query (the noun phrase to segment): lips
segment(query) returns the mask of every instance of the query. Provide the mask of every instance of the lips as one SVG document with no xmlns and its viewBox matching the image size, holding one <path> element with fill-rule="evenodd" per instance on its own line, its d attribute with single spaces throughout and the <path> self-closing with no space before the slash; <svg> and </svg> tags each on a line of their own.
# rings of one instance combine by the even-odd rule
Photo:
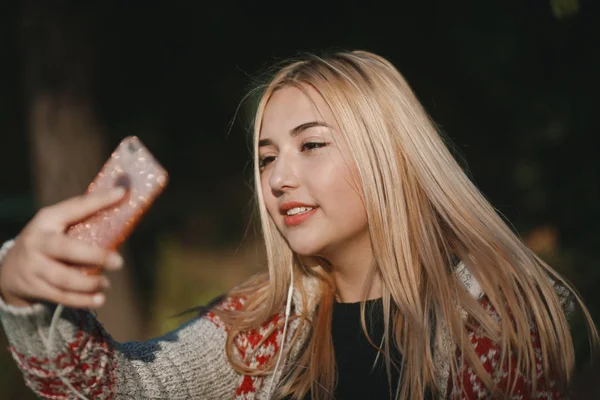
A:
<svg viewBox="0 0 600 400">
<path fill-rule="evenodd" d="M 302 223 L 308 219 L 318 211 L 318 206 L 297 202 L 285 202 L 280 207 L 280 212 L 284 217 L 284 223 L 288 226 L 296 226 Z M 287 215 L 287 211 L 299 207 L 313 208 L 311 210 L 303 212 L 293 215 Z"/>
<path fill-rule="evenodd" d="M 287 215 L 287 211 L 294 208 L 301 207 L 313 208 L 317 208 L 317 206 L 312 205 L 304 203 L 296 202 L 297 201 L 293 201 L 289 202 L 286 202 L 281 205 L 279 210 L 281 215 Z"/>
<path fill-rule="evenodd" d="M 312 209 L 312 210 L 298 214 L 289 216 L 286 215 L 284 218 L 284 223 L 288 226 L 295 226 L 301 224 L 317 212 L 318 208 L 317 208 Z"/>
</svg>

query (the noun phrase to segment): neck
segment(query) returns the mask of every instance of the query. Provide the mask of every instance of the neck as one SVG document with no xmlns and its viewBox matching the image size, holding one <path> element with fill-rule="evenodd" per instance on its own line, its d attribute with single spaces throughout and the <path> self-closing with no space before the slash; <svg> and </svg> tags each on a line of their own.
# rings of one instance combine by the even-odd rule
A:
<svg viewBox="0 0 600 400">
<path fill-rule="evenodd" d="M 333 252 L 324 258 L 330 265 L 337 289 L 337 301 L 346 303 L 363 301 L 366 287 L 371 282 L 369 279 L 370 272 L 374 266 L 373 255 L 370 240 L 359 242 L 344 246 L 344 249 Z M 379 274 L 373 274 L 372 281 L 367 294 L 366 300 L 375 299 L 382 296 L 382 286 Z"/>
<path fill-rule="evenodd" d="M 376 274 L 373 276 L 373 280 L 365 299 L 364 294 L 365 286 L 368 282 L 368 273 L 363 274 L 356 274 L 355 276 L 348 276 L 348 274 L 334 272 L 334 278 L 336 283 L 337 291 L 336 298 L 338 302 L 345 303 L 352 303 L 364 300 L 370 300 L 382 297 L 381 282 L 380 276 Z M 359 278 L 360 275 L 364 277 Z"/>
</svg>

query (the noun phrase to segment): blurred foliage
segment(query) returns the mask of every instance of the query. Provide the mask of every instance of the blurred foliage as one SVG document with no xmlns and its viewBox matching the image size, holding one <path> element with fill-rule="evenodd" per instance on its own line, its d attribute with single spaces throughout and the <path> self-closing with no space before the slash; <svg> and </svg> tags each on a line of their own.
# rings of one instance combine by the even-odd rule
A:
<svg viewBox="0 0 600 400">
<path fill-rule="evenodd" d="M 550 0 L 551 7 L 554 14 L 557 19 L 562 19 L 575 16 L 579 11 L 580 7 L 579 0 Z"/>
<path fill-rule="evenodd" d="M 182 246 L 180 241 L 172 238 L 163 238 L 159 241 L 158 252 L 159 258 L 157 264 L 158 268 L 156 293 L 152 307 L 152 316 L 155 324 L 148 333 L 149 338 L 165 333 L 177 327 L 182 323 L 181 318 L 172 318 L 192 305 L 199 305 L 206 304 L 229 289 L 241 283 L 254 274 L 264 270 L 262 261 L 263 259 L 262 244 L 247 242 L 240 246 L 236 247 L 213 246 L 189 247 Z M 187 319 L 194 314 L 187 314 L 182 317 Z"/>
<path fill-rule="evenodd" d="M 599 3 L 574 0 L 552 0 L 545 2 L 489 1 L 450 2 L 429 0 L 401 2 L 401 15 L 373 2 L 334 10 L 321 7 L 317 14 L 279 13 L 264 4 L 236 1 L 206 4 L 181 1 L 166 3 L 100 1 L 56 3 L 91 16 L 92 32 L 90 45 L 95 49 L 94 79 L 97 109 L 111 148 L 124 136 L 137 133 L 171 174 L 170 184 L 129 240 L 149 327 L 147 338 L 177 327 L 182 319 L 168 317 L 213 298 L 261 268 L 262 252 L 256 232 L 247 231 L 252 212 L 247 128 L 252 104 L 240 101 L 252 86 L 258 71 L 280 59 L 302 51 L 362 48 L 388 57 L 404 75 L 436 122 L 461 155 L 470 176 L 529 246 L 560 271 L 578 288 L 596 321 L 600 321 L 600 297 L 598 293 L 600 245 L 600 160 L 597 156 L 596 99 L 599 90 L 597 48 Z M 30 163 L 26 135 L 27 118 L 23 109 L 22 54 L 19 35 L 21 9 L 16 1 L 0 4 L 0 152 L 0 240 L 13 236 L 33 214 Z M 0 350 L 0 399 L 26 399 L 28 395 L 9 353 Z M 582 396 L 598 390 L 597 371 L 581 369 L 578 375 Z M 575 322 L 574 335 L 579 354 L 585 359 L 585 331 Z M 6 348 L 6 339 L 0 333 L 0 346 Z"/>
</svg>

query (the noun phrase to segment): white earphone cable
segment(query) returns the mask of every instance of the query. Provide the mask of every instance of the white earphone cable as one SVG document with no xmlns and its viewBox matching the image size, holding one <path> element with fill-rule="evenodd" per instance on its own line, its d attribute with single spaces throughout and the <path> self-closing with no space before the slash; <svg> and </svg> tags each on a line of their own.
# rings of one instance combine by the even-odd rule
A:
<svg viewBox="0 0 600 400">
<path fill-rule="evenodd" d="M 267 393 L 267 398 L 270 399 L 272 395 L 273 385 L 276 375 L 278 368 L 279 368 L 286 341 L 287 329 L 288 324 L 289 316 L 291 312 L 291 303 L 293 291 L 294 281 L 294 269 L 292 263 L 291 272 L 291 277 L 289 286 L 285 310 L 285 316 L 283 333 L 282 342 L 280 347 L 277 361 L 273 371 L 269 386 Z"/>
<path fill-rule="evenodd" d="M 285 317 L 282 342 L 280 348 L 277 361 L 273 371 L 267 394 L 271 398 L 274 381 L 281 362 L 286 342 L 286 338 L 289 319 L 291 309 L 294 281 L 294 269 L 292 264 L 291 269 L 291 274 L 290 285 L 288 289 L 285 311 Z M 58 304 L 53 314 L 47 337 L 39 330 L 38 333 L 47 353 L 49 360 L 52 354 L 52 348 L 57 327 L 58 322 L 65 305 Z M 79 400 L 91 400 L 75 389 L 68 379 L 59 372 L 54 364 L 50 361 L 49 368 Z M 0 249 L 0 263 L 3 257 L 14 244 L 14 239 L 4 244 Z"/>
<path fill-rule="evenodd" d="M 57 328 L 57 324 L 64 306 L 59 304 L 54 311 L 47 338 L 38 328 L 38 334 L 45 348 L 49 360 L 51 360 L 52 351 L 52 345 L 55 332 Z M 50 369 L 67 387 L 70 390 L 81 400 L 90 400 L 76 390 L 68 380 L 58 372 L 55 366 L 52 362 L 48 363 Z M 0 264 L 3 262 L 4 258 L 8 252 L 15 244 L 17 237 L 7 241 L 0 247 Z"/>
<path fill-rule="evenodd" d="M 64 307 L 62 304 L 58 304 L 53 314 L 47 339 L 42 332 L 38 332 L 45 347 L 49 360 L 51 355 L 53 341 L 55 332 L 57 328 L 57 324 Z M 67 387 L 67 388 L 81 400 L 90 400 L 74 388 L 67 378 L 63 376 L 56 370 L 55 365 L 51 362 L 48 363 L 49 367 L 56 375 Z"/>
</svg>

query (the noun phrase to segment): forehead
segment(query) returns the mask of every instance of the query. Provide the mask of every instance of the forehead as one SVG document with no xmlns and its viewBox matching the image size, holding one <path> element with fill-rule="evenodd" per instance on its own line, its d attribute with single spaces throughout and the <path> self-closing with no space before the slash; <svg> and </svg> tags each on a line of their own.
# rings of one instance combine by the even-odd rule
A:
<svg viewBox="0 0 600 400">
<path fill-rule="evenodd" d="M 261 128 L 260 136 L 271 135 L 288 132 L 299 125 L 305 123 L 315 121 L 322 121 L 333 127 L 335 126 L 335 119 L 331 111 L 322 97 L 315 89 L 309 86 L 303 86 L 302 89 L 294 86 L 287 86 L 275 91 L 271 96 L 267 103 L 263 114 Z"/>
</svg>

